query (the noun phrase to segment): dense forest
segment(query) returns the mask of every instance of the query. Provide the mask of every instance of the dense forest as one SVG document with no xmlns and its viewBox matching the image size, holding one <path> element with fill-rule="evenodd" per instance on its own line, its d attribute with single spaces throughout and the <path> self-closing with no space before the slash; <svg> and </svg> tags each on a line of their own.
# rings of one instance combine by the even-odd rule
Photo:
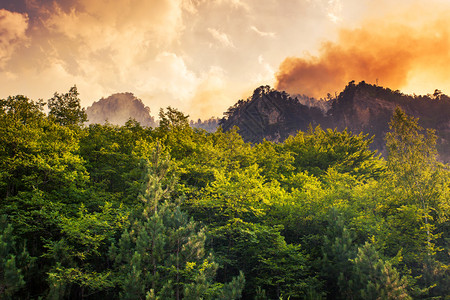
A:
<svg viewBox="0 0 450 300">
<path fill-rule="evenodd" d="M 91 124 L 85 127 L 86 113 L 80 106 L 77 89 L 73 86 L 67 94 L 56 94 L 45 103 L 19 95 L 0 100 L 0 299 L 450 299 L 450 239 L 449 234 L 450 168 L 437 160 L 435 132 L 420 127 L 417 121 L 398 108 L 391 117 L 385 143 L 388 154 L 384 159 L 369 148 L 373 138 L 357 133 L 312 127 L 281 142 L 245 143 L 236 128 L 225 132 L 219 129 L 212 133 L 190 126 L 188 116 L 173 108 L 161 109 L 159 127 L 142 127 L 137 121 L 129 120 L 124 126 Z"/>
</svg>

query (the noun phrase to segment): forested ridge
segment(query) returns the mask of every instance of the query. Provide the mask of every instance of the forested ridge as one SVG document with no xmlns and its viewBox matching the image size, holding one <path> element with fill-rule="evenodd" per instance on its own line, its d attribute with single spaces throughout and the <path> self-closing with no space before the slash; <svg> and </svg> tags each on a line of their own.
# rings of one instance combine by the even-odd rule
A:
<svg viewBox="0 0 450 300">
<path fill-rule="evenodd" d="M 368 147 L 374 138 L 362 134 L 316 127 L 289 137 L 282 142 L 245 143 L 236 128 L 225 132 L 220 129 L 212 133 L 192 128 L 186 115 L 170 107 L 160 112 L 160 122 L 157 128 L 143 127 L 132 119 L 123 126 L 91 124 L 85 127 L 86 113 L 80 106 L 77 89 L 73 86 L 68 93 L 55 95 L 45 103 L 19 95 L 0 100 L 0 299 L 447 299 L 450 294 L 449 246 L 450 169 L 437 160 L 435 131 L 421 129 L 416 120 L 397 108 L 392 116 L 385 140 L 388 157 L 382 158 Z"/>
<path fill-rule="evenodd" d="M 421 127 L 436 129 L 437 141 L 438 159 L 446 163 L 450 162 L 450 97 L 436 89 L 434 93 L 422 96 L 402 94 L 399 90 L 394 91 L 388 88 L 362 82 L 357 83 L 350 81 L 341 93 L 327 96 L 327 100 L 310 98 L 304 95 L 290 95 L 283 91 L 274 90 L 268 86 L 262 86 L 256 89 L 251 97 L 246 100 L 240 100 L 228 109 L 219 123 L 225 131 L 237 126 L 244 141 L 259 142 L 266 140 L 282 142 L 291 135 L 295 135 L 298 130 L 307 131 L 311 123 L 315 128 L 318 124 L 325 130 L 329 128 L 341 130 L 348 129 L 356 133 L 362 132 L 375 137 L 370 146 L 370 150 L 378 150 L 383 156 L 387 155 L 385 136 L 389 129 L 388 123 L 397 106 L 409 115 L 419 119 L 418 122 Z"/>
</svg>

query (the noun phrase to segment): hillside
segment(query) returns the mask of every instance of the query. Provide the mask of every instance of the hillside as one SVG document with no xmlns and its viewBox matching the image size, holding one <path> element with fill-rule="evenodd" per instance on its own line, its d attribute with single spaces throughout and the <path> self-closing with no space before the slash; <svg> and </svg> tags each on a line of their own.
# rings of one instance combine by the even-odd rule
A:
<svg viewBox="0 0 450 300">
<path fill-rule="evenodd" d="M 409 115 L 419 119 L 419 125 L 425 128 L 435 129 L 438 137 L 437 146 L 442 161 L 450 162 L 450 98 L 437 90 L 433 95 L 421 96 L 401 94 L 401 92 L 363 82 L 356 84 L 352 80 L 337 97 L 331 100 L 330 108 L 327 112 L 314 105 L 307 106 L 302 103 L 308 104 L 283 92 L 274 90 L 267 86 L 257 88 L 252 96 L 245 101 L 241 100 L 228 109 L 220 123 L 224 130 L 230 130 L 234 125 L 240 128 L 239 133 L 243 136 L 244 140 L 256 143 L 265 140 L 280 142 L 299 131 L 307 131 L 310 124 L 314 127 L 319 125 L 323 128 L 329 128 L 341 130 L 346 128 L 355 133 L 363 132 L 375 137 L 371 147 L 385 154 L 385 144 L 384 137 L 389 128 L 388 123 L 397 105 Z"/>
<path fill-rule="evenodd" d="M 297 131 L 306 128 L 311 124 L 314 126 L 326 122 L 326 117 L 322 110 L 316 107 L 309 107 L 300 103 L 296 98 L 289 97 L 287 93 L 274 90 L 267 86 L 261 86 L 255 90 L 252 96 L 245 101 L 241 99 L 225 113 L 226 116 L 219 123 L 225 132 L 235 126 L 239 127 L 239 132 L 245 141 L 256 143 L 263 141 L 263 139 L 280 142 Z"/>
</svg>

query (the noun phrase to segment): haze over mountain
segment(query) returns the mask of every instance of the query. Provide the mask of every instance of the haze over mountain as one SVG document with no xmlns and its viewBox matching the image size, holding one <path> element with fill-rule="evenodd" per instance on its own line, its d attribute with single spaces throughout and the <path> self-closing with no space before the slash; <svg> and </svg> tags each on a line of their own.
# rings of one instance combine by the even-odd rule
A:
<svg viewBox="0 0 450 300">
<path fill-rule="evenodd" d="M 106 122 L 116 125 L 123 125 L 131 118 L 139 122 L 142 126 L 153 127 L 156 125 L 154 118 L 150 114 L 150 109 L 143 104 L 142 100 L 138 99 L 131 93 L 117 93 L 105 98 L 103 98 L 96 102 L 86 109 L 88 120 L 87 124 L 97 123 L 102 124 Z"/>
</svg>

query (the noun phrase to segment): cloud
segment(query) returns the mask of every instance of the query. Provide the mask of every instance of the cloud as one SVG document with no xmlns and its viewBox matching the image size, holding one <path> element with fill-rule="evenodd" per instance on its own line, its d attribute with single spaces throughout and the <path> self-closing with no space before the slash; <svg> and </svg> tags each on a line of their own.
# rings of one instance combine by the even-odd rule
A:
<svg viewBox="0 0 450 300">
<path fill-rule="evenodd" d="M 294 90 L 306 87 L 310 81 L 313 93 L 318 81 L 333 83 L 316 92 L 340 90 L 353 76 L 353 65 L 363 64 L 356 53 L 356 62 L 341 60 L 345 55 L 337 56 L 333 64 L 325 65 L 327 55 L 359 52 L 347 48 L 352 47 L 363 52 L 364 38 L 357 34 L 357 29 L 374 34 L 374 50 L 378 42 L 387 44 L 391 35 L 375 34 L 378 23 L 369 25 L 361 22 L 369 12 L 378 11 L 379 21 L 391 9 L 393 15 L 388 18 L 400 24 L 411 24 L 399 18 L 399 11 L 409 4 L 411 0 L 388 1 L 384 0 L 284 0 L 282 4 L 274 0 L 60 0 L 20 0 L 11 5 L 1 4 L 2 14 L 8 14 L 0 22 L 15 20 L 15 25 L 1 25 L 0 46 L 0 67 L 1 97 L 17 94 L 25 94 L 34 99 L 48 99 L 55 92 L 66 92 L 73 84 L 77 85 L 83 105 L 88 105 L 102 97 L 121 92 L 132 92 L 155 112 L 161 107 L 173 106 L 192 116 L 208 117 L 212 114 L 219 115 L 240 98 L 247 98 L 258 85 L 275 84 L 274 71 L 286 57 L 291 57 L 277 73 L 279 85 Z M 430 67 L 435 59 L 441 59 L 441 69 L 448 65 L 441 55 L 430 56 L 431 63 L 419 65 L 412 63 L 410 70 L 420 68 L 425 70 L 420 74 L 408 71 L 407 84 L 417 86 L 433 81 L 439 89 L 446 90 L 440 85 L 448 76 L 438 81 L 440 74 L 447 74 Z M 315 79 L 298 81 L 298 65 L 294 55 L 313 70 L 308 74 L 319 73 Z M 389 75 L 377 75 L 380 83 L 385 85 Z M 421 26 L 415 25 L 404 31 L 406 36 Z M 431 17 L 444 9 L 423 12 Z M 441 29 L 434 33 L 430 28 L 430 36 L 446 34 Z M 420 20 L 420 15 L 408 14 L 410 20 Z M 330 41 L 319 50 L 319 44 L 326 38 Z M 339 19 L 338 23 L 330 22 L 332 15 Z M 384 54 L 373 51 L 377 60 Z M 338 25 L 342 27 L 347 26 L 338 36 Z M 372 82 L 376 79 L 374 71 L 366 77 L 373 77 Z M 306 51 L 312 52 L 311 56 L 300 55 Z M 445 38 L 440 38 L 440 42 L 445 48 Z M 324 66 L 322 73 L 317 70 L 319 65 Z M 384 53 L 392 51 L 386 45 Z M 345 37 L 345 29 L 351 37 Z M 449 24 L 444 20 L 443 27 Z M 405 39 L 399 34 L 398 39 Z"/>
<path fill-rule="evenodd" d="M 188 103 L 194 94 L 199 81 L 198 75 L 189 69 L 186 64 L 184 58 L 172 52 L 162 52 L 153 59 L 147 61 L 138 67 L 135 67 L 133 72 L 129 73 L 127 79 L 121 84 L 119 84 L 117 92 L 131 90 L 149 106 L 152 111 L 158 111 L 160 107 L 164 108 L 170 105 L 187 113 Z"/>
<path fill-rule="evenodd" d="M 6 63 L 11 57 L 14 53 L 17 47 L 21 46 L 27 40 L 26 31 L 28 28 L 28 18 L 27 14 L 16 13 L 4 9 L 0 9 L 0 68 L 4 67 Z"/>
<path fill-rule="evenodd" d="M 252 26 L 249 28 L 260 36 L 265 37 L 275 37 L 275 33 L 273 32 L 265 32 L 261 31 L 257 28 L 254 26 Z"/>
<path fill-rule="evenodd" d="M 318 56 L 305 55 L 301 57 L 288 57 L 282 62 L 276 75 L 277 81 L 276 88 L 293 93 L 301 93 L 317 97 L 323 97 L 328 93 L 339 91 L 351 80 L 363 80 L 374 83 L 377 81 L 382 85 L 397 89 L 405 88 L 410 91 L 423 92 L 422 87 L 430 88 L 428 80 L 436 85 L 442 84 L 449 87 L 444 78 L 450 78 L 450 69 L 446 66 L 450 65 L 450 21 L 448 17 L 450 10 L 435 11 L 432 15 L 427 8 L 421 7 L 411 7 L 400 14 L 396 14 L 394 18 L 387 17 L 368 20 L 355 29 L 341 28 L 337 41 L 323 43 Z M 411 88 L 410 83 L 417 77 L 423 78 L 428 77 L 423 83 L 414 82 L 419 85 Z"/>
<path fill-rule="evenodd" d="M 163 52 L 157 56 L 151 66 L 154 71 L 156 71 L 154 77 L 153 76 L 154 86 L 149 90 L 157 90 L 159 89 L 166 93 L 170 94 L 172 98 L 182 101 L 187 101 L 192 94 L 196 84 L 197 76 L 191 71 L 187 67 L 183 59 L 175 54 L 167 52 Z"/>
<path fill-rule="evenodd" d="M 208 28 L 208 32 L 212 35 L 214 39 L 218 41 L 223 47 L 234 48 L 236 48 L 235 47 L 228 35 L 213 28 Z"/>
<path fill-rule="evenodd" d="M 20 9 L 29 15 L 29 48 L 17 47 L 8 64 L 8 69 L 0 72 L 0 79 L 3 83 L 0 98 L 19 93 L 35 98 L 48 98 L 56 91 L 65 93 L 72 85 L 77 85 L 83 105 L 88 105 L 94 101 L 114 93 L 131 92 L 140 98 L 154 111 L 169 105 L 176 107 L 188 114 L 205 117 L 209 117 L 208 113 L 219 115 L 237 100 L 261 84 L 273 84 L 273 75 L 269 74 L 286 54 L 305 47 L 312 40 L 308 34 L 299 39 L 292 39 L 292 27 L 301 34 L 305 23 L 313 24 L 319 28 L 318 23 L 327 20 L 321 9 L 321 20 L 305 17 L 317 10 L 302 0 L 286 0 L 282 5 L 273 0 L 105 0 L 28 0 Z M 281 44 L 272 43 L 274 35 Z M 315 31 L 308 28 L 309 33 Z"/>
<path fill-rule="evenodd" d="M 216 66 L 212 66 L 207 73 L 206 73 L 201 77 L 189 104 L 191 113 L 191 117 L 195 118 L 205 116 L 215 116 L 222 117 L 223 110 L 217 108 L 217 103 L 228 103 L 230 100 L 227 91 L 228 88 L 227 83 L 228 79 L 226 77 L 225 71 L 221 68 Z"/>
<path fill-rule="evenodd" d="M 218 4 L 222 4 L 229 5 L 234 8 L 238 9 L 242 9 L 247 11 L 251 9 L 250 8 L 248 4 L 247 4 L 245 0 L 216 0 Z"/>
<path fill-rule="evenodd" d="M 328 0 L 327 13 L 327 15 L 332 22 L 336 23 L 340 21 L 341 19 L 340 15 L 342 14 L 343 6 L 341 0 Z"/>
<path fill-rule="evenodd" d="M 159 49 L 163 49 L 176 41 L 183 29 L 182 18 L 183 4 L 176 0 L 131 0 L 127 1 L 123 0 L 114 1 L 104 0 L 93 1 L 87 0 L 80 0 L 72 5 L 69 9 L 65 9 L 55 2 L 48 17 L 43 22 L 45 27 L 49 32 L 52 43 L 56 45 L 57 54 L 65 60 L 68 55 L 80 59 L 88 59 L 93 60 L 101 56 L 101 60 L 118 61 L 124 67 L 134 64 L 136 58 L 149 55 L 156 55 Z M 70 42 L 71 46 L 68 50 L 61 46 L 61 42 L 66 43 Z M 70 53 L 60 51 L 70 50 Z"/>
</svg>

